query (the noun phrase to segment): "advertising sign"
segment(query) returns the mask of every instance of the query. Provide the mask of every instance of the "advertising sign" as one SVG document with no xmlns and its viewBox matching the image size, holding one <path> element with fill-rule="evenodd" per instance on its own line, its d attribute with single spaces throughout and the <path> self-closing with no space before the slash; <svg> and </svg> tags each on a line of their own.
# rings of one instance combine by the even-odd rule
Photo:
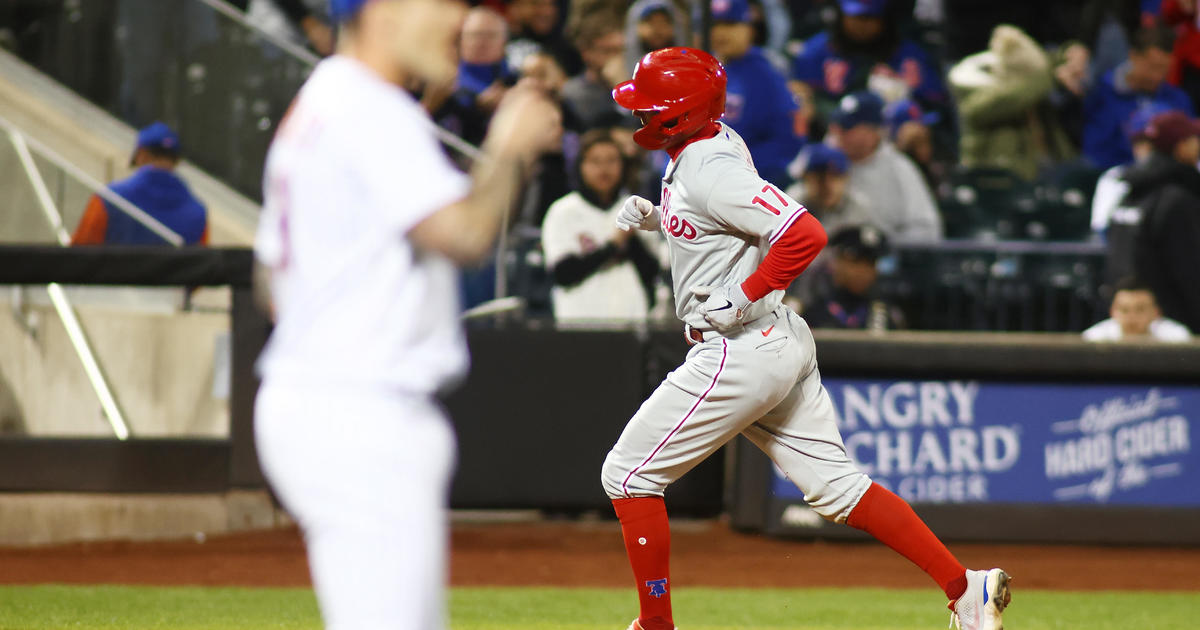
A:
<svg viewBox="0 0 1200 630">
<path fill-rule="evenodd" d="M 1200 423 L 1200 387 L 1176 386 L 1001 383 L 970 381 L 930 381 L 827 379 L 825 383 L 839 415 L 839 424 L 849 456 L 876 481 L 915 504 L 1001 503 L 1200 507 L 1200 452 L 1193 448 L 1193 425 Z M 776 499 L 792 502 L 803 495 L 776 470 L 770 490 Z"/>
</svg>

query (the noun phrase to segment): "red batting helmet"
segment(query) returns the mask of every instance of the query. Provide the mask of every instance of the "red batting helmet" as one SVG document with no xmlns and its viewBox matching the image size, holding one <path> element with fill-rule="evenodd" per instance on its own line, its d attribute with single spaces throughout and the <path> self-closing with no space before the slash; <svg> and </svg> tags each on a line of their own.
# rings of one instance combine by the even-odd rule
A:
<svg viewBox="0 0 1200 630">
<path fill-rule="evenodd" d="M 613 96 L 617 104 L 629 110 L 659 112 L 656 116 L 632 136 L 641 147 L 653 150 L 665 148 L 677 140 L 686 139 L 712 122 L 720 119 L 724 112 L 727 80 L 724 68 L 712 55 L 701 50 L 683 47 L 671 47 L 650 52 L 639 61 L 631 79 L 616 86 Z"/>
</svg>

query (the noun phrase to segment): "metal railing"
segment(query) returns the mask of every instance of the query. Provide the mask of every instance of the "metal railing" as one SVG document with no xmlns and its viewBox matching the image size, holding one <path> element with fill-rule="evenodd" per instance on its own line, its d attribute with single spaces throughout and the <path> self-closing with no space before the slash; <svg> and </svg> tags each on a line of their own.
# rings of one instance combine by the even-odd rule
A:
<svg viewBox="0 0 1200 630">
<path fill-rule="evenodd" d="M 60 212 L 34 159 L 34 153 L 69 174 L 91 191 L 163 239 L 165 243 L 175 247 L 183 246 L 184 240 L 180 235 L 85 173 L 79 168 L 41 143 L 29 137 L 8 120 L 0 116 L 0 128 L 12 144 L 27 178 L 34 191 L 38 207 L 61 247 L 71 246 L 71 238 L 66 229 Z M 49 283 L 46 288 L 53 309 L 60 320 L 76 355 L 111 427 L 114 435 L 119 441 L 130 438 L 130 430 L 123 411 L 74 308 L 60 283 Z"/>
</svg>

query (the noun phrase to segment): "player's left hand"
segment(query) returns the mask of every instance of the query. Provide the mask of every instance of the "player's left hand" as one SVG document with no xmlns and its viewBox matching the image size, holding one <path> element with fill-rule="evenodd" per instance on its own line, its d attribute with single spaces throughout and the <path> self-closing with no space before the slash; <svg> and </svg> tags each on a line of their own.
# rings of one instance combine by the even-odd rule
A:
<svg viewBox="0 0 1200 630">
<path fill-rule="evenodd" d="M 696 286 L 691 289 L 692 293 L 699 299 L 704 300 L 697 311 L 719 331 L 726 331 L 739 326 L 746 309 L 749 305 L 750 301 L 738 285 L 717 287 L 707 286 Z"/>
</svg>

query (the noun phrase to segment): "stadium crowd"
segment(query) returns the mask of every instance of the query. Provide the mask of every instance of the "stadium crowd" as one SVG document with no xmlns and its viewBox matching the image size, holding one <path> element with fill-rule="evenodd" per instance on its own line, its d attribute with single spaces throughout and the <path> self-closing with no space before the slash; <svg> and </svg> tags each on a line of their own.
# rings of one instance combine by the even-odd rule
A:
<svg viewBox="0 0 1200 630">
<path fill-rule="evenodd" d="M 608 137 L 624 159 L 620 189 L 656 200 L 665 155 L 644 153 L 629 138 L 637 122 L 614 105 L 610 92 L 645 52 L 670 45 L 705 46 L 724 63 L 729 77 L 725 121 L 745 138 L 762 176 L 802 198 L 833 234 L 848 229 L 834 243 L 858 243 L 844 251 L 862 252 L 863 230 L 872 244 L 859 259 L 874 261 L 888 243 L 931 243 L 947 238 L 1110 241 L 1109 286 L 1133 274 L 1154 291 L 1168 316 L 1200 329 L 1200 289 L 1189 277 L 1199 266 L 1200 212 L 1194 115 L 1200 88 L 1200 37 L 1194 0 L 1095 0 L 1039 6 L 1027 2 L 981 12 L 960 0 L 712 0 L 705 16 L 694 3 L 665 0 L 511 0 L 482 2 L 472 9 L 463 30 L 459 79 L 428 103 L 438 123 L 470 140 L 478 138 L 499 95 L 520 81 L 542 85 L 561 105 L 566 126 L 561 153 L 545 159 L 519 219 L 536 234 L 545 217 L 554 229 L 542 234 L 556 296 L 593 292 L 591 318 L 619 317 L 648 290 L 649 263 L 625 253 L 630 241 L 617 233 L 600 234 L 585 221 L 555 221 L 564 204 L 589 209 L 596 216 L 613 213 L 623 195 L 597 190 L 585 172 L 581 138 Z M 832 325 L 902 322 L 902 316 L 869 317 L 870 312 L 893 313 L 892 307 L 867 300 Z M 824 312 L 844 310 L 823 292 L 796 287 L 798 306 Z M 831 287 L 839 256 L 824 256 L 809 285 Z M 554 269 L 561 259 L 573 272 Z M 590 260 L 580 273 L 576 259 Z"/>
<path fill-rule="evenodd" d="M 940 0 L 473 0 L 459 38 L 459 75 L 451 85 L 411 85 L 438 125 L 472 143 L 479 142 L 501 97 L 516 84 L 532 85 L 548 93 L 561 109 L 565 127 L 559 150 L 540 159 L 507 241 L 513 259 L 468 275 L 464 284 L 467 307 L 495 296 L 497 280 L 510 282 L 507 292 L 542 297 L 560 319 L 603 319 L 667 313 L 662 243 L 629 238 L 604 224 L 629 193 L 657 201 L 666 153 L 642 151 L 631 139 L 638 121 L 613 103 L 612 86 L 629 78 L 638 59 L 648 51 L 675 45 L 705 47 L 722 61 L 728 74 L 725 121 L 745 139 L 762 176 L 802 200 L 841 246 L 821 258 L 791 292 L 801 310 L 846 313 L 829 325 L 900 327 L 905 319 L 893 306 L 871 296 L 871 282 L 858 293 L 833 290 L 847 273 L 837 259 L 884 263 L 889 246 L 938 243 L 947 239 L 1103 242 L 1108 250 L 1104 283 L 1110 297 L 1119 283 L 1151 290 L 1163 315 L 1200 331 L 1200 285 L 1192 276 L 1200 266 L 1200 125 L 1193 118 L 1200 103 L 1200 17 L 1196 0 L 1086 0 L 990 3 Z M 258 26 L 328 55 L 336 44 L 323 12 L 324 0 L 242 0 L 236 4 Z"/>
</svg>

